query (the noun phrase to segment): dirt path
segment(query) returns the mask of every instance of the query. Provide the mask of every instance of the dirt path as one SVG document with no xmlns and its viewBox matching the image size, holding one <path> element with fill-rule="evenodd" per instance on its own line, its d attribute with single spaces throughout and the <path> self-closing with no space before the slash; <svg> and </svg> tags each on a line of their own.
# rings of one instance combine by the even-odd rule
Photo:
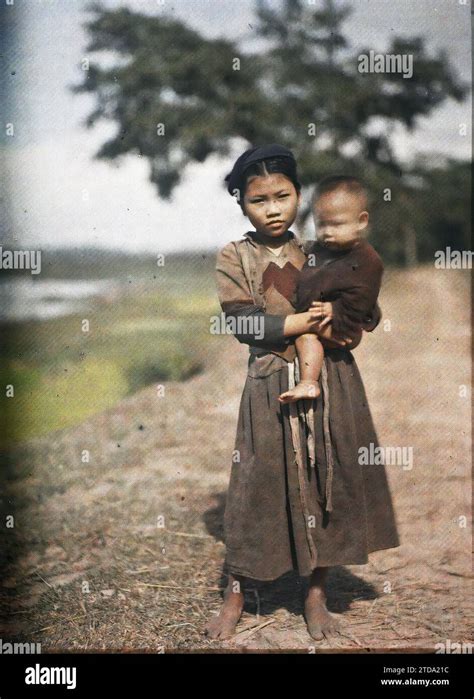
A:
<svg viewBox="0 0 474 699">
<path fill-rule="evenodd" d="M 364 379 L 381 444 L 413 447 L 413 469 L 387 466 L 402 540 L 401 548 L 371 554 L 369 565 L 334 568 L 330 580 L 329 607 L 341 620 L 344 635 L 332 641 L 314 642 L 307 634 L 301 612 L 301 581 L 291 574 L 247 593 L 245 611 L 236 636 L 227 643 L 208 641 L 201 633 L 208 616 L 219 609 L 223 558 L 222 519 L 240 396 L 245 376 L 247 349 L 230 337 L 214 337 L 206 359 L 207 371 L 183 384 L 167 384 L 161 398 L 153 385 L 78 427 L 32 443 L 28 450 L 17 450 L 6 502 L 7 513 L 12 497 L 18 504 L 11 544 L 23 545 L 23 553 L 9 573 L 3 604 L 14 611 L 1 636 L 42 643 L 43 652 L 53 649 L 231 649 L 299 649 L 367 651 L 433 648 L 436 643 L 472 641 L 470 488 L 471 480 L 469 279 L 462 272 L 423 269 L 387 274 L 381 300 L 385 321 L 391 320 L 391 331 L 380 326 L 357 351 L 356 357 Z"/>
</svg>

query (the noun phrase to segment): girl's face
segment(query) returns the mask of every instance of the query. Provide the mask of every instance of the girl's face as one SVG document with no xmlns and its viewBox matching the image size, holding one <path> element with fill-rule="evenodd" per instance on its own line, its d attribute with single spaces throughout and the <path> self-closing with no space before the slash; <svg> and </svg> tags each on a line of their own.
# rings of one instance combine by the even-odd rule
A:
<svg viewBox="0 0 474 699">
<path fill-rule="evenodd" d="M 288 230 L 295 220 L 301 197 L 290 180 L 284 175 L 280 173 L 273 173 L 263 176 L 253 176 L 248 179 L 243 201 L 244 212 L 257 231 L 269 237 L 276 238 L 280 237 Z"/>
</svg>

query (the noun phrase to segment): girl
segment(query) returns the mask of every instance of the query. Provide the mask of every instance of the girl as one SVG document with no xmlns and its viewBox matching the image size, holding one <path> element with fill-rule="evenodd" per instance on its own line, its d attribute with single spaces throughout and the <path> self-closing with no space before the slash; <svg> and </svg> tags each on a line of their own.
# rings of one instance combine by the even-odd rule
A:
<svg viewBox="0 0 474 699">
<path fill-rule="evenodd" d="M 240 404 L 235 447 L 237 458 L 233 461 L 224 520 L 228 582 L 220 614 L 207 625 L 205 633 L 212 638 L 231 637 L 243 610 L 245 580 L 271 581 L 292 570 L 309 579 L 304 602 L 304 614 L 310 636 L 319 640 L 339 627 L 326 608 L 325 582 L 329 566 L 366 564 L 370 552 L 400 545 L 384 466 L 360 466 L 358 459 L 359 448 L 378 444 L 360 375 L 350 349 L 350 338 L 332 338 L 330 325 L 323 326 L 315 311 L 295 313 L 293 305 L 296 283 L 306 257 L 302 242 L 290 231 L 301 197 L 294 155 L 285 147 L 274 144 L 247 150 L 238 159 L 226 179 L 229 193 L 234 196 L 256 230 L 246 233 L 243 240 L 230 242 L 218 253 L 216 267 L 218 295 L 223 312 L 234 320 L 237 340 L 250 346 L 248 373 Z M 316 333 L 326 348 L 320 380 L 321 396 L 315 401 L 281 404 L 277 397 L 294 386 L 299 374 L 293 338 L 308 332 Z M 370 330 L 377 326 L 377 319 L 364 328 Z"/>
</svg>

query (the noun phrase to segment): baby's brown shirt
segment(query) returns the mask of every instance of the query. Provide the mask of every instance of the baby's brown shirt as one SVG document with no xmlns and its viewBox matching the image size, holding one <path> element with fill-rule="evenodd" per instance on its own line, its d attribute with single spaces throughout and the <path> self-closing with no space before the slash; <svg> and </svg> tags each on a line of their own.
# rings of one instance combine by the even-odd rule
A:
<svg viewBox="0 0 474 699">
<path fill-rule="evenodd" d="M 380 289 L 384 267 L 381 258 L 374 249 L 366 240 L 362 239 L 356 246 L 347 251 L 333 251 L 326 248 L 316 241 L 307 251 L 308 257 L 301 271 L 296 290 L 295 307 L 297 312 L 307 311 L 312 301 L 327 301 L 333 304 L 333 317 L 332 321 L 333 331 L 338 334 L 350 333 L 355 330 L 359 330 L 364 322 L 374 311 Z"/>
</svg>

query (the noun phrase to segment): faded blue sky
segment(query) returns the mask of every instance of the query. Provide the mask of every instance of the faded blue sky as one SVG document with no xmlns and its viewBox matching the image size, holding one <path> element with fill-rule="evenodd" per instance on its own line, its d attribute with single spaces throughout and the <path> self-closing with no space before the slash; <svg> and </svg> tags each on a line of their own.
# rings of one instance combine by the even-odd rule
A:
<svg viewBox="0 0 474 699">
<path fill-rule="evenodd" d="M 216 247 L 241 236 L 248 226 L 239 209 L 222 188 L 221 183 L 231 164 L 231 159 L 210 158 L 204 165 L 191 166 L 171 202 L 160 201 L 148 179 L 148 165 L 137 157 L 125 157 L 119 167 L 92 159 L 94 152 L 114 129 L 113 125 L 101 125 L 89 132 L 82 128 L 82 121 L 92 109 L 93 99 L 88 95 L 73 96 L 67 87 L 81 81 L 80 62 L 85 54 L 86 36 L 81 25 L 86 17 L 86 0 L 15 0 L 13 6 L 2 9 L 3 14 L 9 13 L 7 27 L 16 29 L 20 40 L 13 49 L 9 41 L 6 46 L 8 74 L 15 70 L 16 101 L 2 107 L 4 123 L 14 122 L 16 136 L 9 140 L 5 155 L 11 175 L 9 197 L 13 243 L 33 247 L 97 245 L 132 250 L 165 251 Z M 470 83 L 471 58 L 470 7 L 457 0 L 351 0 L 352 15 L 345 25 L 348 38 L 354 48 L 362 47 L 386 50 L 392 34 L 411 36 L 418 34 L 425 35 L 430 50 L 446 49 L 453 65 L 463 80 Z M 258 48 L 252 37 L 253 0 L 129 0 L 125 2 L 108 0 L 102 4 L 108 7 L 126 6 L 143 12 L 172 14 L 205 34 L 243 40 L 243 48 Z M 409 135 L 401 128 L 394 135 L 395 150 L 406 160 L 418 152 L 438 152 L 462 158 L 470 158 L 470 99 L 463 104 L 447 103 L 430 118 L 420 120 L 414 133 Z M 468 124 L 468 137 L 459 136 L 459 123 Z"/>
</svg>

